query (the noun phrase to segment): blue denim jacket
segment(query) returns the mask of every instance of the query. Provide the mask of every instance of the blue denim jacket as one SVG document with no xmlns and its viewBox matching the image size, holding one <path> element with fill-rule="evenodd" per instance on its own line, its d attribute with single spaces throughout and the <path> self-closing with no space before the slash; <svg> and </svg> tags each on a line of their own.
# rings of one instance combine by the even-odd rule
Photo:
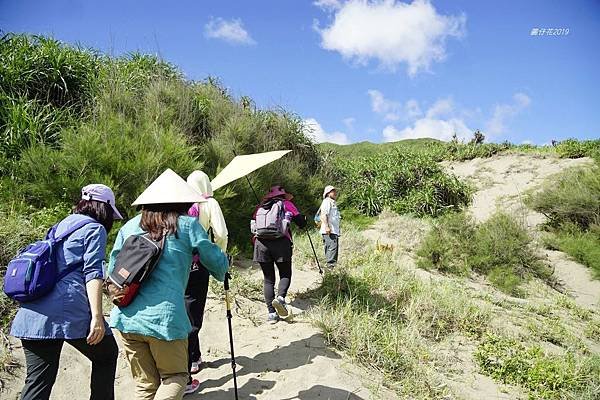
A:
<svg viewBox="0 0 600 400">
<path fill-rule="evenodd" d="M 91 318 L 91 314 L 85 284 L 89 281 L 95 279 L 103 279 L 103 264 L 105 256 L 107 236 L 105 228 L 100 224 L 87 216 L 73 213 L 60 222 L 57 229 L 57 235 L 65 231 L 71 226 L 83 219 L 89 219 L 93 221 L 73 233 L 57 246 L 57 264 L 59 272 L 74 264 L 81 264 L 81 267 L 70 273 L 57 283 L 53 290 L 47 295 L 32 302 L 22 303 L 13 321 L 11 329 L 11 335 L 24 339 L 75 339 L 84 338 L 88 335 Z M 106 334 L 112 333 L 106 324 Z"/>
</svg>

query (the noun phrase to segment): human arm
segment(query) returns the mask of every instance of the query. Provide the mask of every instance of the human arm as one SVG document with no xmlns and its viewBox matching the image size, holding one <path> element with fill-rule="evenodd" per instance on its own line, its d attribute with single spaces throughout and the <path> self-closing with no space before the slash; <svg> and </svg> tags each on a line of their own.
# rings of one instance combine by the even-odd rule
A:
<svg viewBox="0 0 600 400">
<path fill-rule="evenodd" d="M 102 341 L 105 334 L 105 330 L 104 319 L 102 311 L 102 290 L 103 280 L 99 279 L 92 279 L 86 283 L 86 290 L 92 316 L 90 323 L 90 330 L 86 339 L 88 344 L 94 345 Z"/>
<path fill-rule="evenodd" d="M 303 228 L 307 225 L 306 218 L 303 214 L 301 214 L 297 208 L 291 201 L 285 199 L 284 203 L 284 207 L 285 211 L 291 213 L 291 218 L 294 223 L 301 228 Z"/>
<path fill-rule="evenodd" d="M 220 281 L 224 281 L 225 275 L 228 269 L 228 260 L 226 254 L 215 244 L 210 241 L 206 232 L 197 219 L 193 219 L 189 228 L 189 235 L 192 247 L 197 251 L 200 261 L 202 264 L 214 278 Z"/>
<path fill-rule="evenodd" d="M 325 199 L 322 203 L 320 209 L 320 213 L 322 229 L 321 232 L 325 232 L 328 236 L 331 232 L 331 228 L 329 224 L 329 216 L 331 208 L 331 203 Z"/>
<path fill-rule="evenodd" d="M 105 256 L 107 235 L 104 227 L 99 225 L 92 225 L 86 231 L 84 238 L 83 271 L 86 283 L 86 292 L 89 304 L 91 314 L 90 327 L 88 335 L 86 339 L 88 344 L 94 345 L 102 341 L 105 334 L 105 328 L 102 310 L 102 289 L 104 273 L 103 268 L 103 261 Z"/>
<path fill-rule="evenodd" d="M 208 205 L 210 214 L 210 226 L 212 230 L 215 242 L 219 246 L 223 252 L 227 251 L 228 236 L 228 232 L 225 220 L 221 209 L 217 201 L 212 198 Z"/>
</svg>

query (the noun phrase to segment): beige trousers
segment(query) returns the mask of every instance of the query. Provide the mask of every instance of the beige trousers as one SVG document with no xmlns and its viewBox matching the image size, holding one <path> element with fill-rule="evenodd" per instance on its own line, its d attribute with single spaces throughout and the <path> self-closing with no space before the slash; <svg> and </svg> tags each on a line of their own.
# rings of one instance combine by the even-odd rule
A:
<svg viewBox="0 0 600 400">
<path fill-rule="evenodd" d="M 136 384 L 135 393 L 136 400 L 181 400 L 188 380 L 187 361 L 187 339 L 168 341 L 148 336 L 129 333 L 121 333 L 120 335 L 127 358 L 130 364 L 132 374 Z"/>
</svg>

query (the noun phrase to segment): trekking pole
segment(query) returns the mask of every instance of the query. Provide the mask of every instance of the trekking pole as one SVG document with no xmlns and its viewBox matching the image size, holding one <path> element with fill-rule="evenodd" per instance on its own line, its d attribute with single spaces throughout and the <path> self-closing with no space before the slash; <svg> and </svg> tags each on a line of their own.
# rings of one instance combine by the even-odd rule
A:
<svg viewBox="0 0 600 400">
<path fill-rule="evenodd" d="M 228 327 L 230 343 L 231 361 L 233 376 L 235 395 L 235 400 L 238 400 L 238 391 L 236 371 L 236 365 L 234 351 L 234 347 L 232 325 L 231 300 L 229 296 L 229 280 L 232 278 L 228 271 L 225 275 L 224 286 L 225 293 L 226 313 L 227 318 L 228 322 Z"/>
<path fill-rule="evenodd" d="M 321 267 L 315 250 L 310 233 L 307 227 L 306 230 L 306 231 L 310 244 L 313 253 L 319 270 L 319 272 L 322 276 L 323 272 L 323 271 Z"/>
</svg>

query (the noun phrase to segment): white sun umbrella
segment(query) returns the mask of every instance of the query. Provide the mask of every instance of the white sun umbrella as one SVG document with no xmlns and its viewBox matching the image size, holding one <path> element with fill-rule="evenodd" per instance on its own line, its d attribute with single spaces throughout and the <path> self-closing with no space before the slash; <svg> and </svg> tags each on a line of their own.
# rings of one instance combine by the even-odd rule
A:
<svg viewBox="0 0 600 400">
<path fill-rule="evenodd" d="M 238 179 L 243 177 L 260 168 L 270 163 L 279 159 L 292 150 L 282 150 L 280 151 L 275 151 L 236 156 L 211 182 L 212 189 L 214 191 Z"/>
</svg>

